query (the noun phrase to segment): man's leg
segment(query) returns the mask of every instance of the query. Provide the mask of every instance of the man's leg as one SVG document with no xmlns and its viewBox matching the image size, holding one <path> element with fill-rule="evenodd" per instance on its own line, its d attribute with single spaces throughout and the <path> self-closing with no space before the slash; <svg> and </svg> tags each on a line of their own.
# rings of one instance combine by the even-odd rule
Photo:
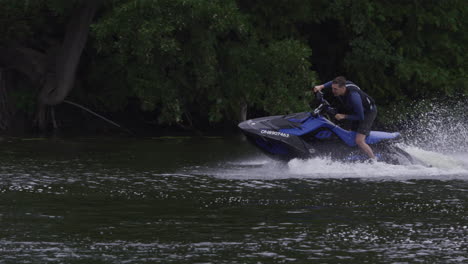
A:
<svg viewBox="0 0 468 264">
<path fill-rule="evenodd" d="M 365 142 L 366 135 L 359 133 L 357 133 L 356 136 L 355 141 L 356 139 L 356 143 L 362 151 L 363 150 L 371 159 L 375 159 L 375 156 L 372 150 L 369 145 Z"/>
</svg>

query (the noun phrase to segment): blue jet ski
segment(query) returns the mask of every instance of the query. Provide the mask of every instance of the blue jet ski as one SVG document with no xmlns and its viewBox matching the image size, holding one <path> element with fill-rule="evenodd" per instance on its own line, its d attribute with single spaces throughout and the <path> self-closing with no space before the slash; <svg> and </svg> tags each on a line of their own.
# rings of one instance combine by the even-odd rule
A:
<svg viewBox="0 0 468 264">
<path fill-rule="evenodd" d="M 316 96 L 320 104 L 313 112 L 304 112 L 285 115 L 271 116 L 253 119 L 242 122 L 238 125 L 249 141 L 255 146 L 272 158 L 287 161 L 295 158 L 328 157 L 334 160 L 347 161 L 363 161 L 368 160 L 367 155 L 362 152 L 357 146 L 355 142 L 356 132 L 346 130 L 332 122 L 329 116 L 333 117 L 337 111 L 324 99 L 322 93 L 317 93 Z M 410 155 L 394 144 L 403 140 L 399 132 L 393 132 L 371 131 L 366 140 L 373 150 L 377 160 L 393 164 L 411 164 L 420 163 Z"/>
</svg>

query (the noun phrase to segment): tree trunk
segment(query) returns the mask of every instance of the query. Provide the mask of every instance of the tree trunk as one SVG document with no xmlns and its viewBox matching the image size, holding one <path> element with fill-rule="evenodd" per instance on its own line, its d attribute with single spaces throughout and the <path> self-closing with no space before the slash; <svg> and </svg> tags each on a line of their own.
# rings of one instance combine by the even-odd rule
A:
<svg viewBox="0 0 468 264">
<path fill-rule="evenodd" d="M 7 81 L 8 83 L 6 70 L 0 68 L 0 129 L 3 130 L 7 130 L 9 127 L 10 122 L 11 118 L 11 111 L 10 107 L 8 103 L 7 92 Z"/>
<path fill-rule="evenodd" d="M 39 130 L 47 129 L 47 106 L 52 106 L 63 102 L 63 101 L 70 92 L 75 84 L 76 74 L 82 52 L 86 44 L 89 32 L 89 27 L 96 12 L 100 4 L 100 0 L 84 0 L 80 5 L 75 8 L 77 10 L 73 13 L 66 30 L 66 34 L 62 46 L 58 48 L 57 53 L 53 52 L 51 60 L 47 67 L 47 71 L 45 75 L 45 81 L 38 98 L 38 115 L 37 119 Z"/>
<path fill-rule="evenodd" d="M 88 37 L 89 27 L 101 1 L 89 0 L 84 0 L 73 14 L 67 27 L 66 34 L 62 45 L 58 51 L 55 59 L 48 68 L 44 85 L 39 96 L 39 104 L 48 105 L 55 105 L 61 103 L 70 92 L 74 85 L 77 68 L 79 64 L 80 58 Z"/>
<path fill-rule="evenodd" d="M 247 104 L 244 100 L 241 104 L 240 102 L 239 117 L 239 121 L 242 122 L 246 120 L 247 116 Z"/>
<path fill-rule="evenodd" d="M 89 27 L 96 12 L 101 3 L 101 0 L 83 0 L 78 2 L 74 10 L 67 26 L 65 35 L 61 45 L 53 45 L 49 49 L 46 54 L 25 47 L 21 47 L 16 43 L 2 43 L 0 46 L 0 67 L 9 69 L 13 69 L 27 76 L 34 88 L 39 88 L 40 90 L 38 95 L 37 108 L 36 124 L 43 133 L 46 129 L 49 118 L 48 106 L 52 106 L 61 103 L 71 91 L 75 83 L 77 69 L 79 64 L 81 55 L 86 44 L 89 32 Z M 0 115 L 4 115 L 1 103 L 0 105 Z M 2 87 L 0 87 L 0 102 L 2 94 Z M 2 125 L 0 121 L 0 129 Z"/>
<path fill-rule="evenodd" d="M 37 128 L 39 129 L 40 133 L 45 133 L 47 129 L 47 125 L 48 121 L 47 116 L 47 106 L 42 104 L 43 105 L 38 105 L 36 116 L 35 124 L 37 124 Z"/>
</svg>

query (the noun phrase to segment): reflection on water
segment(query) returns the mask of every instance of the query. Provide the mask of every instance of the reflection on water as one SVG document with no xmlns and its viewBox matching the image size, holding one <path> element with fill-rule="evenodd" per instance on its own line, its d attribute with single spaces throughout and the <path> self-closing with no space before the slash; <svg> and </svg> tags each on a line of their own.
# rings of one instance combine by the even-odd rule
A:
<svg viewBox="0 0 468 264">
<path fill-rule="evenodd" d="M 170 139 L 164 140 L 89 140 L 58 142 L 36 141 L 4 143 L 0 155 L 0 263 L 265 263 L 403 263 L 407 262 L 438 263 L 462 263 L 468 261 L 468 219 L 467 210 L 468 172 L 465 154 L 458 154 L 453 158 L 461 162 L 451 166 L 427 167 L 380 164 L 344 164 L 324 159 L 294 160 L 286 164 L 275 162 L 251 152 L 251 148 L 237 139 Z"/>
</svg>

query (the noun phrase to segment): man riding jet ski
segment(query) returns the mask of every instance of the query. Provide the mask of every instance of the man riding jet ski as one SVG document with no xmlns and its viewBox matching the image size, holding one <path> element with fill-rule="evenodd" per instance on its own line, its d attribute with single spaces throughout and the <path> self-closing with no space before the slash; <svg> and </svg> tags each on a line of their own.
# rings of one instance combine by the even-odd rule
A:
<svg viewBox="0 0 468 264">
<path fill-rule="evenodd" d="M 249 141 L 269 156 L 276 159 L 287 161 L 294 158 L 329 157 L 335 160 L 348 161 L 364 161 L 369 159 L 369 156 L 359 150 L 356 143 L 356 136 L 358 132 L 345 130 L 331 121 L 331 117 L 335 117 L 337 113 L 323 97 L 321 92 L 317 92 L 316 97 L 320 104 L 313 112 L 306 112 L 283 115 L 265 117 L 248 120 L 240 123 L 239 126 Z M 396 146 L 395 143 L 401 141 L 401 135 L 397 132 L 392 133 L 377 131 L 370 131 L 368 135 L 365 139 L 366 144 L 372 146 L 374 156 L 378 161 L 382 161 L 393 164 L 407 164 L 420 163 L 403 150 Z"/>
<path fill-rule="evenodd" d="M 336 120 L 346 120 L 352 122 L 352 130 L 357 132 L 355 139 L 356 143 L 363 152 L 372 160 L 376 160 L 376 158 L 371 147 L 364 141 L 371 131 L 371 127 L 377 115 L 377 108 L 373 99 L 359 88 L 357 85 L 352 82 L 346 80 L 344 76 L 338 76 L 334 80 L 321 85 L 313 87 L 313 92 L 319 92 L 325 88 L 331 88 L 333 93 L 339 100 L 348 114 L 344 114 L 338 113 L 334 116 Z"/>
</svg>

